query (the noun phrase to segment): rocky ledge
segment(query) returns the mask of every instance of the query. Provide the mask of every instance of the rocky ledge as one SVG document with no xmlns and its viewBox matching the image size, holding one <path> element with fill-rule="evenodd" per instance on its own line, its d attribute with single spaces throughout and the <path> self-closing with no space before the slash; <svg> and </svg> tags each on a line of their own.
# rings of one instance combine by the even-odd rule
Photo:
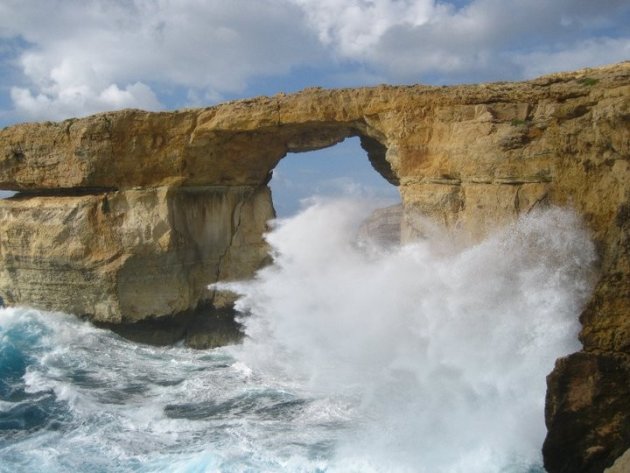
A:
<svg viewBox="0 0 630 473">
<path fill-rule="evenodd" d="M 206 289 L 209 282 L 248 277 L 266 261 L 266 248 L 261 236 L 274 212 L 267 183 L 274 166 L 288 153 L 329 147 L 350 136 L 359 136 L 373 167 L 400 190 L 403 206 L 403 241 L 423 232 L 411 215 L 421 214 L 475 238 L 539 205 L 571 205 L 582 215 L 599 249 L 600 278 L 591 300 L 581 316 L 583 350 L 559 360 L 548 378 L 546 417 L 549 432 L 542 452 L 549 473 L 600 473 L 630 448 L 630 62 L 611 66 L 552 75 L 526 82 L 440 87 L 416 86 L 334 90 L 310 89 L 294 94 L 239 101 L 204 109 L 157 113 L 127 110 L 60 122 L 17 125 L 0 130 L 0 189 L 19 191 L 15 197 L 0 201 L 0 296 L 6 304 L 22 304 L 74 313 L 102 324 L 133 329 L 131 324 L 183 320 L 221 332 L 222 326 L 209 320 L 230 308 L 231 296 Z"/>
</svg>

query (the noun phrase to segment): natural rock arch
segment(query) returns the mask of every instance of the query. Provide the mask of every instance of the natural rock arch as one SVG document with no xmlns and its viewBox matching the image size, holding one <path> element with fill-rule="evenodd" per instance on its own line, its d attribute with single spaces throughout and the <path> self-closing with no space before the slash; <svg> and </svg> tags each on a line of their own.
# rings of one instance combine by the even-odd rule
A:
<svg viewBox="0 0 630 473">
<path fill-rule="evenodd" d="M 477 237 L 539 204 L 570 204 L 583 216 L 600 250 L 601 277 L 591 301 L 581 317 L 583 350 L 559 361 L 548 381 L 546 463 L 549 472 L 598 472 L 630 447 L 630 290 L 630 62 L 614 66 L 544 77 L 527 82 L 445 87 L 414 86 L 332 90 L 310 89 L 297 94 L 238 101 L 205 109 L 158 113 L 128 110 L 61 122 L 19 125 L 0 130 L 0 189 L 21 191 L 20 195 L 0 202 L 0 295 L 7 304 L 25 304 L 70 312 L 102 322 L 121 323 L 186 312 L 209 299 L 218 308 L 226 301 L 204 288 L 211 281 L 246 277 L 265 260 L 265 248 L 260 236 L 272 211 L 266 183 L 271 169 L 288 152 L 326 147 L 348 136 L 359 135 L 375 169 L 400 188 L 404 209 L 420 213 Z"/>
<path fill-rule="evenodd" d="M 159 114 L 131 110 L 56 123 L 30 124 L 5 130 L 5 178 L 0 187 L 22 191 L 5 207 L 23 214 L 27 206 L 32 213 L 32 226 L 22 254 L 5 258 L 6 287 L 3 291 L 9 304 L 25 301 L 44 308 L 65 310 L 104 323 L 130 323 L 150 317 L 180 314 L 207 303 L 223 308 L 227 301 L 206 287 L 219 279 L 246 278 L 267 259 L 262 237 L 266 222 L 274 216 L 267 184 L 273 167 L 288 153 L 310 151 L 328 147 L 352 136 L 358 136 L 373 167 L 391 183 L 399 183 L 386 157 L 387 151 L 381 137 L 361 120 L 334 122 L 325 120 L 256 127 L 256 123 L 226 125 L 217 109 Z M 30 250 L 40 238 L 50 239 L 57 245 L 50 254 L 33 256 Z M 67 256 L 61 271 L 56 250 Z M 66 291 L 54 289 L 61 277 Z M 69 252 L 66 242 L 76 246 L 76 253 Z M 5 215 L 9 223 L 15 213 Z M 71 220 L 73 229 L 63 228 Z M 18 269 L 25 262 L 30 269 Z M 44 228 L 37 222 L 48 221 Z M 240 116 L 227 114 L 232 120 Z"/>
</svg>

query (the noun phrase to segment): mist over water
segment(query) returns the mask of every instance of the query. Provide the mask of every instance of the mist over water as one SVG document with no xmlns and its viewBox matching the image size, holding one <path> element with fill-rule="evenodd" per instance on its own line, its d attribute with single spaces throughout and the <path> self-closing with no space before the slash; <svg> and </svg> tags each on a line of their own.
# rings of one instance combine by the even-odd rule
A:
<svg viewBox="0 0 630 473">
<path fill-rule="evenodd" d="M 22 308 L 0 309 L 0 472 L 298 472 L 531 473 L 541 471 L 540 449 L 545 433 L 543 414 L 546 377 L 558 357 L 578 349 L 579 311 L 591 292 L 595 256 L 592 242 L 573 213 L 558 208 L 531 214 L 475 245 L 465 245 L 445 234 L 388 250 L 356 239 L 357 227 L 369 211 L 362 201 L 319 201 L 293 218 L 276 221 L 268 237 L 275 263 L 261 270 L 253 281 L 221 285 L 241 293 L 238 305 L 248 336 L 242 345 L 200 352 L 179 346 L 159 348 L 134 344 L 72 317 Z"/>
<path fill-rule="evenodd" d="M 249 367 L 297 382 L 311 393 L 348 399 L 348 415 L 354 420 L 350 433 L 338 442 L 334 464 L 339 471 L 489 472 L 498 471 L 526 471 L 540 461 L 540 449 L 545 434 L 544 417 L 545 378 L 557 357 L 578 350 L 579 312 L 591 290 L 594 249 L 574 213 L 558 209 L 532 213 L 474 246 L 460 247 L 446 234 L 386 251 L 355 240 L 356 228 L 367 212 L 357 201 L 318 202 L 294 218 L 280 221 L 266 238 L 272 247 L 275 264 L 260 271 L 255 281 L 229 286 L 242 295 L 236 308 L 251 316 L 243 318 L 249 338 L 237 354 Z"/>
</svg>

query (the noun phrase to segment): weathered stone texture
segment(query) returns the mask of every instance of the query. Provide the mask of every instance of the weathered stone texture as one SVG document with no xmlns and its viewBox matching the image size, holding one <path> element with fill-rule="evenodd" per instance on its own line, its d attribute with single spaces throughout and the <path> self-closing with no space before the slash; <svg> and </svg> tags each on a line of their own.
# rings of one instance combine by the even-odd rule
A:
<svg viewBox="0 0 630 473">
<path fill-rule="evenodd" d="M 244 187 L 218 188 L 214 187 L 178 188 L 161 187 L 72 196 L 29 196 L 0 201 L 0 219 L 3 225 L 0 235 L 0 291 L 7 304 L 25 303 L 48 309 L 61 310 L 90 318 L 98 322 L 130 323 L 152 316 L 171 315 L 191 309 L 213 297 L 207 285 L 218 280 L 219 276 L 242 278 L 251 275 L 265 258 L 267 249 L 260 237 L 273 213 L 268 189 Z"/>
<path fill-rule="evenodd" d="M 127 110 L 56 123 L 24 124 L 0 130 L 0 189 L 27 192 L 0 203 L 0 296 L 10 304 L 24 303 L 73 312 L 99 321 L 124 322 L 176 313 L 209 301 L 220 307 L 230 303 L 229 295 L 215 294 L 204 286 L 214 281 L 247 277 L 266 259 L 261 234 L 273 213 L 266 184 L 272 169 L 285 154 L 330 146 L 350 136 L 359 136 L 374 168 L 400 189 L 404 211 L 401 233 L 403 241 L 426 233 L 433 224 L 458 229 L 472 240 L 538 206 L 552 204 L 572 206 L 582 215 L 599 249 L 601 278 L 581 318 L 583 351 L 560 360 L 548 380 L 547 421 L 549 432 L 543 452 L 549 473 L 601 472 L 630 446 L 628 394 L 630 339 L 630 62 L 612 66 L 553 75 L 526 82 L 443 87 L 414 86 L 332 90 L 309 89 L 297 94 L 243 100 L 205 109 L 158 113 Z"/>
<path fill-rule="evenodd" d="M 630 355 L 610 352 L 596 354 L 587 352 L 580 352 L 558 360 L 555 368 L 548 378 L 548 389 L 546 407 L 548 434 L 543 449 L 546 469 L 551 472 L 572 472 L 599 473 L 625 451 L 630 443 Z"/>
</svg>

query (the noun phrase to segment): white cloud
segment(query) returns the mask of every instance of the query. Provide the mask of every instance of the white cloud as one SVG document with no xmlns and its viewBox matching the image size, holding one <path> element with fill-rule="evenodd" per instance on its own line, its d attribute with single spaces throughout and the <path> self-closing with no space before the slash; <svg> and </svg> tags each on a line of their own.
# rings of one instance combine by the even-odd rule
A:
<svg viewBox="0 0 630 473">
<path fill-rule="evenodd" d="M 11 92 L 11 97 L 16 108 L 22 117 L 30 119 L 62 119 L 72 116 L 78 116 L 105 110 L 128 108 L 138 108 L 148 110 L 155 110 L 161 108 L 160 103 L 151 89 L 143 83 L 138 82 L 121 89 L 114 83 L 101 90 L 94 90 L 89 85 L 59 86 L 49 88 L 47 93 L 41 92 L 35 95 L 28 88 L 12 87 Z"/>
<path fill-rule="evenodd" d="M 214 97 L 243 90 L 250 78 L 265 75 L 286 73 L 294 66 L 314 59 L 318 45 L 315 35 L 301 26 L 301 10 L 281 0 L 148 0 L 68 1 L 4 0 L 0 6 L 0 35 L 7 37 L 19 36 L 31 45 L 17 60 L 25 80 L 11 89 L 11 96 L 18 114 L 30 118 L 51 118 L 130 106 L 157 108 L 159 104 L 155 93 L 156 89 L 179 87 L 189 89 L 191 98 Z"/>
<path fill-rule="evenodd" d="M 323 195 L 329 195 L 360 198 L 379 199 L 387 199 L 394 200 L 400 197 L 397 188 L 388 184 L 376 185 L 371 185 L 364 182 L 359 178 L 348 176 L 338 176 L 340 177 L 326 178 L 314 183 L 314 194 Z"/>
<path fill-rule="evenodd" d="M 359 85 L 381 82 L 445 82 L 516 79 L 547 72 L 627 59 L 630 36 L 630 6 L 626 0 L 471 0 L 467 3 L 429 0 L 83 0 L 1 0 L 0 5 L 0 60 L 5 68 L 10 55 L 22 78 L 17 82 L 13 73 L 0 78 L 0 87 L 10 91 L 14 119 L 54 119 L 123 107 L 160 108 L 166 97 L 179 96 L 177 106 L 202 105 L 244 92 L 248 85 L 265 76 L 283 77 L 299 66 L 328 69 L 328 84 Z M 3 53 L 2 38 L 13 41 L 10 54 Z"/>
<path fill-rule="evenodd" d="M 439 15 L 443 8 L 434 4 L 433 0 L 331 0 L 291 0 L 303 8 L 310 24 L 317 32 L 320 39 L 324 44 L 333 45 L 342 55 L 354 58 L 369 56 L 369 50 L 377 44 L 388 30 L 397 25 L 408 25 L 413 27 L 425 24 L 433 18 Z"/>
<path fill-rule="evenodd" d="M 515 62 L 522 65 L 526 77 L 534 77 L 554 72 L 608 64 L 630 59 L 630 37 L 618 39 L 604 38 L 585 40 L 572 45 L 568 48 L 552 51 L 538 51 L 515 56 Z"/>
<path fill-rule="evenodd" d="M 600 42 L 618 46 L 630 37 L 630 28 L 622 19 L 630 20 L 630 6 L 624 0 L 606 0 L 595 2 L 584 0 L 527 0 L 473 0 L 460 9 L 450 3 L 426 0 L 290 0 L 305 9 L 309 26 L 317 32 L 319 39 L 340 56 L 367 64 L 390 80 L 418 81 L 435 76 L 444 81 L 521 78 L 532 69 L 523 59 L 538 52 L 574 50 L 593 35 L 604 36 Z M 566 68 L 579 67 L 584 61 L 579 56 L 565 55 Z M 625 36 L 618 41 L 604 34 L 616 27 Z M 623 56 L 624 51 L 620 49 L 605 56 L 618 60 Z"/>
</svg>

